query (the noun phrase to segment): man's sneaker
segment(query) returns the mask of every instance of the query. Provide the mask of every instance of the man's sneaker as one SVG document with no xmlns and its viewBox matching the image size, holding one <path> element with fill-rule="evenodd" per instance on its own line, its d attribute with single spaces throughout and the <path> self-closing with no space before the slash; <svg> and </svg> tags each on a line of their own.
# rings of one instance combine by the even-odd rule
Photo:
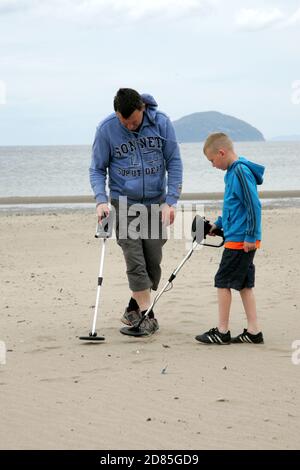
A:
<svg viewBox="0 0 300 470">
<path fill-rule="evenodd" d="M 129 326 L 133 326 L 137 323 L 138 323 L 141 318 L 142 318 L 142 313 L 141 315 L 140 309 L 136 310 L 129 310 L 127 306 L 121 320 L 121 321 L 125 324 Z"/>
<path fill-rule="evenodd" d="M 247 329 L 244 329 L 243 333 L 233 338 L 232 338 L 231 342 L 234 343 L 245 343 L 260 344 L 264 343 L 264 340 L 262 332 L 260 332 L 256 334 L 255 335 L 248 332 Z"/>
<path fill-rule="evenodd" d="M 229 330 L 227 333 L 223 333 L 219 332 L 218 328 L 213 328 L 203 334 L 199 335 L 198 335 L 194 338 L 201 343 L 206 344 L 217 344 L 221 345 L 230 344 L 231 340 L 231 335 Z"/>
<path fill-rule="evenodd" d="M 141 337 L 142 336 L 149 336 L 153 334 L 159 329 L 159 325 L 157 319 L 155 318 L 150 318 L 147 316 L 143 321 L 139 328 Z"/>
</svg>

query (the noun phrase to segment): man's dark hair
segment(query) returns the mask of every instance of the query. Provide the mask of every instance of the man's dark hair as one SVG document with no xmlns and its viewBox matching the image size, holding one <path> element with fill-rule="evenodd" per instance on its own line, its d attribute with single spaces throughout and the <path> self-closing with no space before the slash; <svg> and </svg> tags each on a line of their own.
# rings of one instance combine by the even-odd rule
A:
<svg viewBox="0 0 300 470">
<path fill-rule="evenodd" d="M 144 104 L 140 95 L 137 91 L 129 88 L 120 88 L 114 98 L 114 110 L 122 115 L 125 119 L 129 118 L 132 113 L 136 110 L 142 110 Z"/>
</svg>

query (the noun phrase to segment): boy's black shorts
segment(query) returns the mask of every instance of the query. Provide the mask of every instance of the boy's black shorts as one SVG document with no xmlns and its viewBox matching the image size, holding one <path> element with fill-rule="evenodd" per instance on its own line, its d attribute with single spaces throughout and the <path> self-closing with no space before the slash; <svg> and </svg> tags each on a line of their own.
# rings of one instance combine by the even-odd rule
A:
<svg viewBox="0 0 300 470">
<path fill-rule="evenodd" d="M 253 288 L 255 284 L 255 268 L 253 261 L 256 251 L 256 249 L 247 253 L 242 250 L 237 250 L 225 248 L 223 254 L 218 271 L 215 276 L 215 287 L 220 288 L 231 288 L 239 291 L 245 288 Z"/>
</svg>

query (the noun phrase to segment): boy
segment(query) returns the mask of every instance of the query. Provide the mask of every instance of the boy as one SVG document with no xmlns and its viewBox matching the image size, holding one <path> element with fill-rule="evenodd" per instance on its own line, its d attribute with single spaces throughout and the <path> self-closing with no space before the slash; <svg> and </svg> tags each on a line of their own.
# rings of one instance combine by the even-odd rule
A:
<svg viewBox="0 0 300 470">
<path fill-rule="evenodd" d="M 253 343 L 257 344 L 264 342 L 262 333 L 257 324 L 256 304 L 253 290 L 255 278 L 255 268 L 253 262 L 256 250 L 260 246 L 261 234 L 261 206 L 257 191 L 257 184 L 262 184 L 263 180 L 264 167 L 249 161 L 242 157 L 238 157 L 235 153 L 232 142 L 225 133 L 214 133 L 209 136 L 204 145 L 203 151 L 205 155 L 215 168 L 225 171 L 225 188 L 222 217 L 218 217 L 211 230 L 211 236 L 215 228 L 223 229 L 225 240 L 223 256 L 217 273 L 215 277 L 215 285 L 218 289 L 219 321 L 218 327 L 199 335 L 194 339 L 205 344 Z M 233 339 L 228 328 L 231 302 L 231 289 L 238 290 L 240 294 L 246 314 L 248 324 L 246 329 Z"/>
</svg>

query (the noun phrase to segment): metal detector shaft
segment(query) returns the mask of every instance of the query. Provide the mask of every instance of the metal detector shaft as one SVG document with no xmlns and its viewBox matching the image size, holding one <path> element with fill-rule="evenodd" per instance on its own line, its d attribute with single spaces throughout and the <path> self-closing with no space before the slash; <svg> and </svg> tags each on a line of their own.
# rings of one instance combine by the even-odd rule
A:
<svg viewBox="0 0 300 470">
<path fill-rule="evenodd" d="M 172 282 L 176 277 L 177 273 L 178 273 L 189 258 L 190 258 L 198 243 L 195 241 L 193 241 L 193 245 L 179 265 L 172 273 L 170 277 L 167 282 L 159 293 L 157 294 L 152 303 L 148 309 L 135 327 L 137 328 L 141 325 L 144 320 L 148 315 L 154 306 L 162 295 L 167 289 Z"/>
<path fill-rule="evenodd" d="M 107 239 L 106 238 L 102 238 L 102 246 L 101 251 L 100 264 L 98 280 L 98 285 L 96 299 L 96 300 L 93 323 L 91 334 L 94 335 L 96 330 L 96 326 L 98 310 L 99 303 L 100 297 L 100 293 L 103 280 L 103 271 L 105 252 L 105 244 Z"/>
</svg>

